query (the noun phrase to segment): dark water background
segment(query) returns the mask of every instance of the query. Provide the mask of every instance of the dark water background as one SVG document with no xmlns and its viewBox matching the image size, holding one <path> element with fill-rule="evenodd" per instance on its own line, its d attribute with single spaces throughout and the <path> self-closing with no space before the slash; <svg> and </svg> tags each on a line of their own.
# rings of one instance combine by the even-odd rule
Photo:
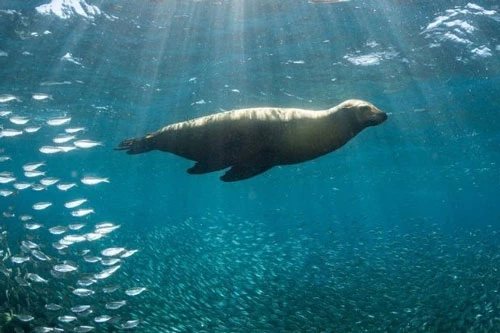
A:
<svg viewBox="0 0 500 333">
<path fill-rule="evenodd" d="M 142 250 L 123 269 L 126 277 L 149 288 L 127 311 L 142 321 L 139 331 L 226 332 L 459 332 L 500 331 L 498 252 L 499 248 L 500 142 L 500 10 L 496 1 L 398 1 L 356 1 L 334 4 L 316 4 L 298 1 L 93 1 L 105 14 L 90 18 L 74 15 L 66 19 L 35 12 L 41 1 L 5 1 L 0 7 L 0 52 L 0 94 L 14 94 L 22 100 L 1 104 L 0 108 L 42 123 L 53 116 L 71 115 L 71 124 L 88 128 L 85 136 L 104 143 L 103 147 L 49 157 L 37 151 L 58 132 L 44 128 L 35 135 L 0 139 L 1 146 L 12 159 L 0 169 L 13 172 L 26 162 L 46 160 L 51 173 L 71 180 L 89 174 L 109 177 L 112 183 L 90 189 L 80 186 L 76 195 L 88 198 L 97 213 L 89 221 L 111 220 L 123 226 L 108 242 Z M 218 173 L 192 177 L 185 172 L 192 162 L 158 152 L 133 157 L 112 150 L 122 139 L 140 136 L 163 125 L 224 110 L 262 106 L 274 106 L 325 109 L 351 98 L 366 99 L 390 114 L 386 124 L 366 130 L 338 152 L 304 164 L 275 168 L 251 180 L 228 184 L 220 182 Z M 1 210 L 30 211 L 33 202 L 65 200 L 56 189 L 27 193 L 0 199 Z M 36 217 L 45 223 L 67 220 L 67 212 L 54 207 Z M 26 233 L 7 219 L 3 223 L 12 235 L 12 248 Z M 52 100 L 31 100 L 31 94 L 50 93 Z M 470 31 L 454 23 L 457 19 L 475 28 Z M 61 60 L 68 52 L 77 63 Z M 445 16 L 434 30 L 428 26 Z M 468 42 L 450 39 L 450 32 Z M 42 82 L 66 82 L 70 84 L 47 85 Z M 490 56 L 477 52 L 487 46 Z"/>
</svg>

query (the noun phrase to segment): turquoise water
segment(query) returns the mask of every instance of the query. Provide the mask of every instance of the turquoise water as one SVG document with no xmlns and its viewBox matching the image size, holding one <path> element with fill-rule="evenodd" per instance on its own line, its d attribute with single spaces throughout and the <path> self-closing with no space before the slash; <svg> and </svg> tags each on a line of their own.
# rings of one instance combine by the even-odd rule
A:
<svg viewBox="0 0 500 333">
<path fill-rule="evenodd" d="M 500 137 L 498 132 L 500 99 L 500 9 L 496 1 L 354 1 L 338 3 L 315 3 L 304 1 L 67 1 L 3 2 L 0 6 L 0 124 L 2 128 L 0 161 L 1 261 L 0 325 L 5 332 L 99 331 L 182 332 L 500 332 L 498 283 L 499 251 Z M 349 98 L 365 99 L 390 115 L 385 123 L 362 132 L 339 151 L 305 163 L 279 167 L 242 182 L 224 183 L 219 180 L 222 172 L 193 176 L 186 173 L 192 162 L 170 154 L 155 152 L 132 156 L 113 150 L 123 139 L 141 136 L 168 124 L 231 109 L 266 106 L 327 109 Z M 76 147 L 78 140 L 92 140 L 98 146 L 47 153 L 47 146 Z M 43 162 L 44 176 L 28 178 L 23 167 L 32 162 Z M 106 266 L 105 248 L 126 248 L 110 258 L 121 260 Z M 120 227 L 97 240 L 103 221 Z M 54 266 L 65 263 L 77 268 L 71 273 L 54 272 Z M 96 186 L 81 183 L 88 175 L 107 179 Z M 63 205 L 75 199 L 87 199 L 80 207 L 67 208 Z M 73 182 L 76 186 L 64 192 L 55 186 Z M 103 270 L 120 265 L 117 271 L 103 278 Z M 43 210 L 32 207 L 41 201 L 53 204 Z M 91 296 L 79 296 L 78 287 L 92 290 Z M 127 301 L 120 309 L 110 309 L 111 302 Z M 92 209 L 88 216 L 74 216 L 79 209 Z M 55 143 L 52 139 L 75 135 L 65 143 Z M 55 185 L 40 185 L 50 177 L 59 179 Z M 58 235 L 51 227 L 73 227 Z M 147 289 L 131 297 L 132 287 Z M 89 255 L 100 256 L 102 261 L 88 262 Z M 64 132 L 81 127 L 85 129 L 74 134 Z M 89 286 L 81 286 L 83 277 L 91 280 Z M 111 285 L 119 288 L 113 292 L 102 291 Z M 68 248 L 55 249 L 62 239 Z M 81 305 L 91 306 L 79 312 L 74 307 Z M 45 308 L 54 302 L 60 310 Z M 50 258 L 43 261 L 37 249 Z M 63 117 L 68 123 L 53 125 Z M 35 273 L 47 282 L 36 282 Z M 63 315 L 76 317 L 67 323 Z M 30 258 L 19 264 L 15 258 Z M 139 250 L 128 256 L 125 250 Z"/>
</svg>

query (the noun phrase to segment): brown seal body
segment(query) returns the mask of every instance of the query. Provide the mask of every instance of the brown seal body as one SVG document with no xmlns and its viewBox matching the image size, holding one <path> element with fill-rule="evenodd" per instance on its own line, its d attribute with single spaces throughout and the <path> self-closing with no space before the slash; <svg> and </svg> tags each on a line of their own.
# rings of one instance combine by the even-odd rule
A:
<svg viewBox="0 0 500 333">
<path fill-rule="evenodd" d="M 224 112 L 169 125 L 144 137 L 124 140 L 115 150 L 127 150 L 127 154 L 136 154 L 158 150 L 172 153 L 197 162 L 187 171 L 191 174 L 200 174 L 230 168 L 220 179 L 224 181 L 235 181 L 249 178 L 266 171 L 274 166 L 299 163 L 313 159 L 333 151 L 342 146 L 366 127 L 378 125 L 387 119 L 387 115 L 370 103 L 359 100 L 348 100 L 328 110 L 317 111 L 288 108 L 274 108 L 268 107 L 243 109 Z"/>
</svg>

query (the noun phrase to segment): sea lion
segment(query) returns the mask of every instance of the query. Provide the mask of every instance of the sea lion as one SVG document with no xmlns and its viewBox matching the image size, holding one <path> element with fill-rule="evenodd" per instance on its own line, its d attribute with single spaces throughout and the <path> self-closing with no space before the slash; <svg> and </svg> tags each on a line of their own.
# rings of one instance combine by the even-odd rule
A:
<svg viewBox="0 0 500 333">
<path fill-rule="evenodd" d="M 341 147 L 365 128 L 383 123 L 387 119 L 387 115 L 370 103 L 360 100 L 348 100 L 330 109 L 318 111 L 290 108 L 275 108 L 269 107 L 242 109 L 218 113 L 166 126 L 141 138 L 134 138 L 122 141 L 115 150 L 126 150 L 128 154 L 138 154 L 154 150 L 169 152 L 197 162 L 186 171 L 190 174 L 201 174 L 230 168 L 220 179 L 226 182 L 242 180 L 261 174 L 274 166 L 301 163 L 329 153 Z"/>
</svg>

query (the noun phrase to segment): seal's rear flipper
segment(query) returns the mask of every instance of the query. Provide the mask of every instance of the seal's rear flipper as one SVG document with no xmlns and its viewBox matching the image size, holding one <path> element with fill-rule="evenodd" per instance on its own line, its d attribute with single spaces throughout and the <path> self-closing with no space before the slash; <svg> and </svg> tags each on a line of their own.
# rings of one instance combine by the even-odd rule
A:
<svg viewBox="0 0 500 333">
<path fill-rule="evenodd" d="M 146 137 L 142 137 L 144 138 L 136 138 L 128 139 L 123 141 L 115 148 L 113 149 L 118 150 L 127 150 L 126 153 L 129 154 L 138 154 L 147 152 L 153 149 L 154 149 L 149 141 Z"/>
<path fill-rule="evenodd" d="M 220 179 L 225 182 L 230 182 L 242 180 L 250 178 L 260 174 L 272 168 L 272 166 L 266 165 L 233 165 L 222 177 L 221 175 Z"/>
</svg>

